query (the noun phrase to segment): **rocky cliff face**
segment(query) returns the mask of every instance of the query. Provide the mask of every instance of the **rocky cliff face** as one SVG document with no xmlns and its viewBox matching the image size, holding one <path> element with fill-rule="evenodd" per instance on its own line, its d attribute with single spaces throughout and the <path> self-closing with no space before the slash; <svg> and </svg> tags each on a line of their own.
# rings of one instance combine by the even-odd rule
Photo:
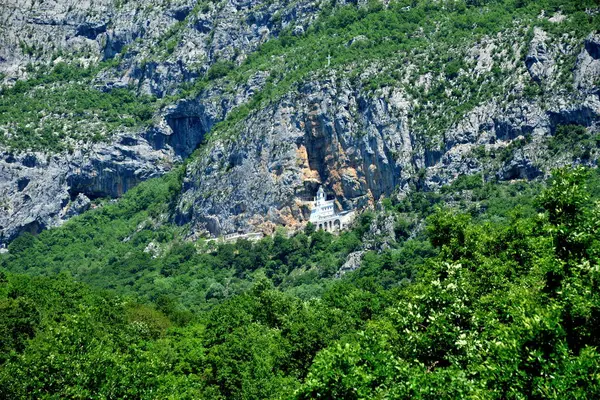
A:
<svg viewBox="0 0 600 400">
<path fill-rule="evenodd" d="M 325 185 L 330 195 L 336 195 L 338 210 L 371 206 L 384 197 L 399 196 L 416 188 L 433 190 L 463 174 L 482 173 L 485 179 L 534 179 L 556 165 L 574 162 L 595 164 L 599 155 L 596 148 L 582 160 L 570 154 L 549 154 L 548 141 L 560 125 L 575 124 L 597 133 L 600 110 L 600 35 L 593 33 L 583 40 L 566 35 L 558 38 L 537 27 L 525 42 L 515 28 L 515 34 L 493 36 L 456 50 L 467 62 L 455 72 L 430 72 L 420 64 L 431 64 L 430 59 L 406 58 L 402 65 L 382 62 L 358 63 L 352 68 L 316 71 L 278 97 L 251 110 L 248 115 L 225 127 L 217 127 L 277 78 L 260 69 L 240 81 L 217 79 L 196 95 L 165 104 L 147 127 L 119 131 L 103 143 L 75 143 L 73 151 L 60 154 L 17 152 L 5 147 L 0 155 L 0 244 L 8 242 L 19 233 L 54 226 L 88 208 L 90 198 L 117 197 L 141 181 L 162 174 L 192 154 L 201 143 L 207 142 L 189 162 L 175 221 L 190 225 L 191 233 L 217 235 L 236 231 L 273 230 L 276 225 L 299 227 L 308 219 L 310 201 L 319 185 Z M 87 65 L 114 58 L 119 61 L 99 71 L 93 82 L 101 91 L 123 86 L 160 97 L 179 93 L 183 84 L 193 84 L 216 64 L 226 62 L 229 69 L 243 62 L 255 49 L 287 27 L 300 36 L 317 17 L 323 3 L 307 1 L 272 2 L 244 1 L 198 2 L 186 0 L 156 2 L 120 1 L 74 2 L 55 0 L 39 4 L 11 1 L 0 12 L 3 23 L 0 33 L 0 70 L 4 83 L 11 84 L 30 75 L 28 64 L 44 65 L 68 59 Z M 510 72 L 507 78 L 500 76 L 500 91 L 471 106 L 455 120 L 432 134 L 422 127 L 456 112 L 448 103 L 422 99 L 418 94 L 435 90 L 436 82 L 449 82 L 444 97 L 452 99 L 461 76 L 484 76 L 498 70 Z M 366 79 L 400 75 L 399 80 L 374 89 Z M 347 46 L 355 46 L 367 40 L 356 36 Z M 493 81 L 480 79 L 479 92 Z M 362 70 L 357 78 L 352 69 Z"/>
<path fill-rule="evenodd" d="M 371 205 L 383 195 L 390 195 L 398 183 L 409 178 L 415 169 L 412 157 L 414 139 L 407 125 L 409 106 L 402 93 L 390 90 L 386 91 L 387 97 L 367 97 L 344 79 L 339 82 L 333 76 L 323 81 L 307 83 L 298 93 L 286 97 L 246 119 L 235 128 L 237 134 L 233 137 L 213 143 L 210 149 L 189 166 L 180 207 L 180 221 L 193 221 L 196 227 L 217 234 L 255 227 L 269 229 L 276 225 L 296 226 L 307 220 L 310 211 L 308 205 L 319 185 L 323 184 L 340 200 L 339 209 L 346 209 Z"/>
<path fill-rule="evenodd" d="M 5 83 L 29 77 L 28 65 L 54 64 L 66 60 L 86 65 L 119 57 L 118 66 L 103 71 L 97 78 L 97 83 L 106 88 L 134 86 L 141 92 L 161 97 L 176 92 L 180 85 L 201 76 L 217 61 L 230 61 L 238 65 L 255 49 L 285 28 L 291 27 L 302 33 L 317 17 L 322 3 L 308 0 L 265 2 L 254 0 L 201 1 L 189 0 L 135 0 L 96 0 L 92 1 L 50 0 L 40 4 L 35 0 L 7 0 L 0 11 L 0 72 Z M 339 6 L 346 1 L 338 1 Z"/>
<path fill-rule="evenodd" d="M 241 62 L 256 47 L 290 24 L 301 30 L 317 17 L 318 4 L 309 1 L 277 2 L 266 4 L 256 1 L 197 2 L 192 0 L 162 1 L 87 1 L 54 0 L 38 4 L 34 1 L 10 1 L 0 9 L 0 79 L 8 85 L 31 76 L 30 66 L 53 65 L 65 61 L 85 66 L 118 57 L 117 66 L 102 70 L 95 79 L 96 86 L 106 91 L 116 87 L 135 87 L 139 92 L 160 96 L 174 92 L 182 83 L 191 81 L 203 74 L 217 61 Z M 0 206 L 0 246 L 24 231 L 36 233 L 41 229 L 59 224 L 69 216 L 76 215 L 82 200 L 99 197 L 117 197 L 141 181 L 164 173 L 191 154 L 216 122 L 221 121 L 232 107 L 247 100 L 261 80 L 259 75 L 233 93 L 226 93 L 218 87 L 205 91 L 192 101 L 183 101 L 168 107 L 157 116 L 152 126 L 139 130 L 117 132 L 108 142 L 99 144 L 73 143 L 74 152 L 61 154 L 16 152 L 0 146 Z"/>
<path fill-rule="evenodd" d="M 141 181 L 153 177 L 159 176 L 169 170 L 172 166 L 173 155 L 169 152 L 152 148 L 148 142 L 140 137 L 119 136 L 118 141 L 79 149 L 72 154 L 62 155 L 50 155 L 39 153 L 16 154 L 5 152 L 0 154 L 0 224 L 0 243 L 6 243 L 20 233 L 24 232 L 37 233 L 43 229 L 61 224 L 65 220 L 88 209 L 90 204 L 90 199 L 101 197 L 118 197 Z"/>
<path fill-rule="evenodd" d="M 335 75 L 303 85 L 297 93 L 289 94 L 276 103 L 255 113 L 233 128 L 233 136 L 216 141 L 188 167 L 179 209 L 179 222 L 191 222 L 194 231 L 216 235 L 233 231 L 272 230 L 275 225 L 297 227 L 308 221 L 310 201 L 319 185 L 324 185 L 330 195 L 336 195 L 339 210 L 370 206 L 383 197 L 399 196 L 417 186 L 427 190 L 434 190 L 461 175 L 483 173 L 485 179 L 532 179 L 548 173 L 551 168 L 572 162 L 595 164 L 599 155 L 596 148 L 586 160 L 573 160 L 572 154 L 548 154 L 547 141 L 560 125 L 579 125 L 598 133 L 600 117 L 599 86 L 588 83 L 599 80 L 594 52 L 598 52 L 598 35 L 589 35 L 574 66 L 571 78 L 579 89 L 574 91 L 557 91 L 550 96 L 533 99 L 521 97 L 510 102 L 493 100 L 476 107 L 443 133 L 440 143 L 434 147 L 413 132 L 415 100 L 397 88 L 387 87 L 373 92 L 354 85 L 347 79 Z M 544 32 L 536 31 L 524 63 L 532 78 L 550 87 L 554 84 L 553 62 L 550 52 L 544 49 Z M 510 150 L 504 158 L 495 155 Z"/>
</svg>

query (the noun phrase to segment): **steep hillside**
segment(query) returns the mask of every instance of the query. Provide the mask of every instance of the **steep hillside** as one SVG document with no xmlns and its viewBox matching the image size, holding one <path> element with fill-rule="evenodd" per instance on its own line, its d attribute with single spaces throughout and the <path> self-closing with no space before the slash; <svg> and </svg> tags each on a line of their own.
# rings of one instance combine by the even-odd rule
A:
<svg viewBox="0 0 600 400">
<path fill-rule="evenodd" d="M 318 15 L 319 6 L 308 2 L 279 2 L 263 5 L 258 2 L 136 2 L 114 1 L 81 3 L 68 1 L 52 1 L 39 5 L 19 1 L 2 8 L 0 38 L 3 54 L 0 59 L 0 69 L 5 86 L 1 94 L 0 147 L 1 189 L 0 242 L 5 243 L 22 231 L 37 232 L 87 208 L 89 199 L 100 197 L 117 197 L 141 181 L 162 174 L 193 151 L 213 124 L 224 117 L 225 110 L 212 108 L 197 119 L 180 119 L 177 107 L 159 111 L 192 91 L 198 93 L 204 84 L 229 70 L 270 37 L 293 22 L 307 25 Z M 220 96 L 220 85 L 210 91 L 201 92 L 214 103 L 228 105 Z M 189 101 L 183 107 L 201 110 L 207 107 L 198 101 Z M 175 97 L 164 98 L 165 93 Z"/>
<path fill-rule="evenodd" d="M 59 223 L 89 207 L 89 199 L 120 196 L 140 181 L 163 174 L 206 142 L 188 165 L 176 221 L 190 224 L 190 234 L 217 235 L 240 230 L 272 232 L 275 226 L 302 227 L 308 216 L 307 200 L 321 183 L 339 199 L 339 209 L 372 206 L 382 198 L 405 194 L 415 186 L 433 189 L 463 174 L 483 173 L 486 179 L 534 178 L 546 174 L 550 167 L 568 163 L 596 164 L 595 138 L 599 111 L 598 90 L 600 40 L 596 32 L 599 8 L 592 3 L 490 2 L 466 5 L 460 2 L 404 2 L 352 4 L 320 2 L 167 2 L 149 5 L 143 2 L 98 2 L 79 4 L 57 1 L 36 7 L 19 2 L 2 9 L 3 77 L 5 85 L 0 99 L 2 139 L 0 240 L 6 243 L 22 231 L 36 232 Z M 573 154 L 557 151 L 556 131 L 583 134 L 582 148 Z"/>
</svg>

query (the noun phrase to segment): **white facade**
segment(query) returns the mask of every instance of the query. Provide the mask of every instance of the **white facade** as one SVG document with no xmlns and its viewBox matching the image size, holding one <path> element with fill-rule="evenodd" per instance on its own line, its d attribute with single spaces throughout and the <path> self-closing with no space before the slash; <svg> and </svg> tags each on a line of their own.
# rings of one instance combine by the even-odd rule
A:
<svg viewBox="0 0 600 400">
<path fill-rule="evenodd" d="M 209 239 L 208 238 L 207 242 L 215 241 L 221 243 L 228 243 L 235 242 L 240 239 L 243 239 L 251 241 L 257 241 L 263 238 L 264 234 L 260 232 L 256 232 L 252 233 L 236 233 L 228 234 L 222 237 Z"/>
<path fill-rule="evenodd" d="M 326 200 L 326 196 L 322 187 L 320 187 L 314 200 L 314 204 L 310 216 L 310 222 L 314 224 L 317 229 L 321 229 L 332 232 L 346 229 L 352 221 L 354 217 L 354 211 L 347 211 L 339 213 L 335 212 L 335 200 Z"/>
</svg>

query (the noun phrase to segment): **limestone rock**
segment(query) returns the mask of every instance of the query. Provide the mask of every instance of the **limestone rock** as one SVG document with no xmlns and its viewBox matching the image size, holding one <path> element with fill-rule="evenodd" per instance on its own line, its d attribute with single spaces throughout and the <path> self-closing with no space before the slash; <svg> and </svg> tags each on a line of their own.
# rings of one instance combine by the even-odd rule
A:
<svg viewBox="0 0 600 400">
<path fill-rule="evenodd" d="M 574 76 L 575 84 L 578 88 L 583 90 L 599 92 L 600 90 L 600 34 L 591 34 L 585 41 L 584 48 L 578 57 Z"/>
<path fill-rule="evenodd" d="M 37 233 L 46 228 L 59 225 L 65 220 L 86 210 L 89 206 L 90 199 L 101 197 L 118 197 L 143 180 L 163 174 L 172 167 L 171 161 L 175 157 L 171 149 L 155 149 L 143 138 L 118 135 L 111 143 L 101 143 L 79 149 L 72 154 L 50 155 L 39 153 L 14 154 L 9 152 L 0 153 L 0 234 L 0 243 L 6 243 L 22 232 Z"/>
<path fill-rule="evenodd" d="M 348 273 L 360 268 L 362 262 L 362 258 L 364 254 L 364 251 L 357 251 L 349 254 L 345 262 L 336 274 L 335 277 L 339 278 Z"/>
<path fill-rule="evenodd" d="M 391 197 L 397 189 L 400 193 L 410 190 L 419 169 L 425 172 L 417 183 L 421 189 L 433 190 L 456 179 L 460 175 L 482 173 L 502 179 L 533 179 L 544 174 L 555 165 L 547 164 L 540 155 L 544 146 L 543 142 L 560 124 L 578 124 L 594 129 L 600 117 L 600 104 L 597 96 L 579 95 L 557 96 L 550 101 L 551 107 L 532 101 L 528 102 L 518 101 L 505 105 L 493 102 L 477 107 L 444 133 L 444 141 L 437 150 L 421 147 L 410 129 L 410 103 L 403 100 L 406 96 L 395 89 L 385 88 L 374 93 L 366 93 L 345 80 L 328 78 L 304 84 L 300 90 L 253 114 L 232 129 L 233 136 L 215 140 L 203 155 L 189 164 L 178 209 L 178 222 L 190 223 L 194 232 L 216 235 L 239 231 L 261 230 L 273 223 L 293 228 L 301 227 L 308 219 L 308 204 L 322 183 L 329 193 L 335 193 L 341 210 L 373 206 L 382 196 Z M 512 143 L 526 142 L 523 138 L 530 138 L 511 158 L 503 159 L 496 156 Z M 481 146 L 496 158 L 482 163 L 472 152 Z"/>
<path fill-rule="evenodd" d="M 553 73 L 555 63 L 547 44 L 548 36 L 544 31 L 536 27 L 534 30 L 534 36 L 530 44 L 530 48 L 525 60 L 525 63 L 532 79 L 538 83 L 543 81 L 550 77 Z"/>
<path fill-rule="evenodd" d="M 521 152 L 517 152 L 513 158 L 506 164 L 502 168 L 497 174 L 497 177 L 502 180 L 526 179 L 530 180 L 542 175 L 542 171 L 537 167 L 533 163 L 528 157 Z"/>
<path fill-rule="evenodd" d="M 61 219 L 66 220 L 70 218 L 80 214 L 86 211 L 90 208 L 91 204 L 91 200 L 83 193 L 79 193 L 74 200 L 69 203 L 60 213 Z"/>
<path fill-rule="evenodd" d="M 255 110 L 220 137 L 213 137 L 189 163 L 174 220 L 192 225 L 190 235 L 262 230 L 270 233 L 276 224 L 300 228 L 309 216 L 309 203 L 320 184 L 337 197 L 339 210 L 373 207 L 382 197 L 401 196 L 413 189 L 434 190 L 464 174 L 480 173 L 501 179 L 532 179 L 556 165 L 543 154 L 545 140 L 562 124 L 577 124 L 598 132 L 600 114 L 598 91 L 600 40 L 597 32 L 587 36 L 573 73 L 574 93 L 555 88 L 559 47 L 551 46 L 546 33 L 536 28 L 532 42 L 505 46 L 519 55 L 513 60 L 497 63 L 502 43 L 490 36 L 469 51 L 472 72 L 482 78 L 489 70 L 524 61 L 520 48 L 529 46 L 525 62 L 527 70 L 510 77 L 506 97 L 483 100 L 429 139 L 416 135 L 417 113 L 420 106 L 400 84 L 372 90 L 362 85 L 360 79 L 395 72 L 404 75 L 402 83 L 414 72 L 417 90 L 429 91 L 440 81 L 434 70 L 422 70 L 407 56 L 406 70 L 386 71 L 378 63 L 362 65 L 359 79 L 349 79 L 347 71 L 318 71 L 264 108 Z M 75 8 L 71 0 L 7 0 L 0 9 L 0 70 L 6 84 L 27 77 L 27 64 L 46 65 L 59 61 L 55 54 L 62 53 L 65 59 L 87 65 L 119 56 L 120 64 L 97 75 L 93 84 L 103 90 L 133 86 L 141 93 L 163 97 L 177 92 L 182 82 L 191 83 L 204 75 L 218 59 L 238 64 L 263 43 L 288 27 L 299 35 L 309 27 L 325 2 L 302 0 L 291 2 L 263 2 L 256 0 L 209 2 L 197 7 L 194 0 L 79 1 Z M 161 175 L 192 154 L 215 125 L 265 87 L 269 73 L 257 71 L 245 83 L 216 82 L 196 96 L 163 107 L 150 126 L 139 131 L 119 132 L 107 143 L 75 145 L 73 154 L 14 153 L 0 148 L 0 246 L 24 231 L 34 232 L 57 224 L 89 207 L 89 199 L 118 196 L 145 179 Z M 522 96 L 523 84 L 531 79 L 548 88 L 542 99 Z M 366 38 L 357 36 L 346 44 L 359 46 Z M 499 156 L 512 145 L 519 149 L 506 157 Z M 163 44 L 172 38 L 175 47 L 166 49 Z M 485 161 L 474 153 L 485 153 Z"/>
<path fill-rule="evenodd" d="M 405 127 L 406 109 L 397 109 L 382 98 L 367 98 L 352 88 L 348 80 L 336 85 L 334 78 L 319 82 L 309 82 L 296 94 L 289 95 L 274 105 L 256 113 L 238 127 L 240 131 L 234 140 L 217 140 L 209 152 L 189 166 L 179 207 L 181 221 L 190 221 L 198 230 L 206 230 L 213 234 L 254 230 L 269 221 L 293 227 L 301 225 L 308 217 L 306 202 L 312 200 L 319 184 L 323 185 L 340 200 L 340 210 L 363 207 L 384 194 L 391 194 L 402 175 L 401 163 L 406 161 L 411 151 L 411 143 Z M 405 154 L 407 158 L 395 158 Z"/>
</svg>

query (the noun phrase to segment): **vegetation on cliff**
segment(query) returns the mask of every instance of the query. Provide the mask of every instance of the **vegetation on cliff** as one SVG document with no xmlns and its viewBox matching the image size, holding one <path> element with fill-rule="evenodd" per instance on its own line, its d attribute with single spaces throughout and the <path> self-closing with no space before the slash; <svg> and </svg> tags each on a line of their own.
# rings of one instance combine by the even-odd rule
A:
<svg viewBox="0 0 600 400">
<path fill-rule="evenodd" d="M 73 151 L 78 145 L 89 141 L 96 142 L 106 140 L 114 130 L 131 128 L 149 122 L 155 110 L 155 99 L 150 96 L 136 94 L 129 88 L 123 88 L 101 91 L 93 87 L 93 75 L 111 63 L 102 64 L 96 68 L 84 68 L 62 62 L 50 68 L 43 68 L 35 72 L 36 77 L 23 81 L 17 81 L 13 87 L 0 89 L 0 144 L 12 150 L 25 151 L 61 152 L 67 150 Z"/>
<path fill-rule="evenodd" d="M 531 83 L 522 90 L 520 76 L 526 72 L 522 62 L 527 50 L 523 38 L 530 38 L 535 27 L 540 27 L 550 34 L 550 39 L 565 48 L 556 62 L 558 67 L 557 86 L 563 90 L 571 90 L 570 72 L 580 47 L 572 45 L 572 41 L 579 42 L 599 25 L 600 14 L 586 12 L 595 6 L 595 0 L 575 1 L 554 0 L 536 1 L 519 0 L 485 1 L 391 1 L 385 8 L 380 1 L 370 1 L 365 5 L 336 6 L 335 1 L 329 3 L 305 32 L 295 34 L 293 25 L 283 29 L 277 38 L 267 41 L 238 65 L 230 61 L 218 60 L 203 74 L 196 73 L 173 94 L 159 100 L 139 93 L 136 87 L 95 89 L 93 83 L 98 74 L 118 67 L 126 48 L 116 58 L 88 68 L 62 62 L 53 67 L 31 65 L 33 78 L 0 91 L 0 129 L 4 130 L 0 143 L 14 150 L 60 151 L 71 148 L 78 142 L 107 140 L 118 129 L 140 129 L 162 107 L 185 97 L 197 96 L 207 89 L 214 88 L 235 93 L 259 74 L 267 76 L 266 81 L 249 100 L 236 108 L 214 131 L 214 135 L 232 134 L 237 123 L 253 111 L 297 89 L 304 82 L 330 70 L 361 82 L 361 86 L 370 91 L 392 85 L 403 89 L 413 99 L 417 133 L 422 136 L 436 137 L 470 110 L 485 101 L 544 96 L 546 88 L 539 83 Z M 519 46 L 493 55 L 489 68 L 478 66 L 478 58 L 469 53 L 474 47 L 489 45 L 510 48 L 516 41 Z M 153 51 L 158 51 L 173 42 L 160 40 Z M 548 20 L 555 12 L 565 17 L 558 22 Z M 177 23 L 175 31 L 180 32 L 185 24 Z"/>
</svg>

